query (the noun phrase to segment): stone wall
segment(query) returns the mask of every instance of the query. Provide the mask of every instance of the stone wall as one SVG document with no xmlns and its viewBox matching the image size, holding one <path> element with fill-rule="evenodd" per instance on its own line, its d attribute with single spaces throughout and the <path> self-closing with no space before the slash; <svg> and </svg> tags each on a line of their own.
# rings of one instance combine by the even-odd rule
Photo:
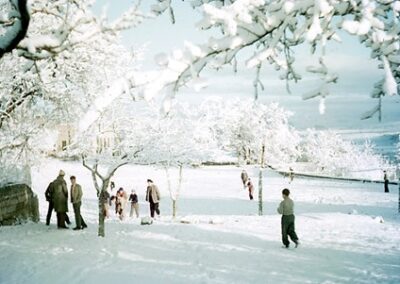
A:
<svg viewBox="0 0 400 284">
<path fill-rule="evenodd" d="M 32 191 L 30 187 L 24 184 L 19 184 L 15 185 L 11 185 L 0 188 L 0 226 L 7 225 L 19 224 L 26 221 L 30 220 L 35 222 L 39 222 L 39 212 L 38 199 L 36 194 Z"/>
</svg>

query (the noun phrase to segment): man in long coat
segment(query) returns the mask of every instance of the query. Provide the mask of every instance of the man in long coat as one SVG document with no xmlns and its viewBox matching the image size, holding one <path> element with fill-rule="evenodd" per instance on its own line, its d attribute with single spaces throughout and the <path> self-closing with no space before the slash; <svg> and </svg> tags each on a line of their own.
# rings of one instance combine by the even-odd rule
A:
<svg viewBox="0 0 400 284">
<path fill-rule="evenodd" d="M 156 212 L 158 216 L 159 215 L 160 215 L 159 205 L 160 197 L 160 193 L 157 186 L 155 185 L 151 179 L 148 179 L 147 181 L 148 185 L 146 193 L 146 201 L 148 201 L 150 205 L 150 209 L 151 217 L 154 218 L 154 212 Z"/>
<path fill-rule="evenodd" d="M 78 230 L 87 228 L 87 226 L 84 220 L 81 215 L 80 210 L 82 202 L 82 196 L 83 194 L 82 189 L 80 185 L 76 183 L 76 179 L 75 175 L 70 177 L 71 183 L 71 189 L 70 193 L 71 199 L 71 203 L 72 203 L 75 216 L 75 221 L 76 225 L 74 229 L 72 230 Z"/>
<path fill-rule="evenodd" d="M 66 214 L 68 211 L 68 191 L 66 183 L 64 179 L 65 173 L 63 170 L 60 170 L 58 177 L 52 182 L 52 186 L 53 198 L 54 210 L 56 211 L 57 215 L 57 227 L 65 229 L 68 228 L 65 223 L 66 221 Z"/>
</svg>

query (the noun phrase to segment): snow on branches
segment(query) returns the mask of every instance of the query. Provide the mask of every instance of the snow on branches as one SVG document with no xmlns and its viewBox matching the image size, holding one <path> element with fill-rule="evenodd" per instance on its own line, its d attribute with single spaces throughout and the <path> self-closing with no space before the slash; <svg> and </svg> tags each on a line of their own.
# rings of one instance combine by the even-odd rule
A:
<svg viewBox="0 0 400 284">
<path fill-rule="evenodd" d="M 271 64 L 280 74 L 280 79 L 297 82 L 301 77 L 294 67 L 294 63 L 296 59 L 293 48 L 306 42 L 310 43 L 313 54 L 319 44 L 323 49 L 327 42 L 334 40 L 341 41 L 338 31 L 343 30 L 357 37 L 361 43 L 371 50 L 371 57 L 380 61 L 385 73 L 384 78 L 378 82 L 373 91 L 373 97 L 398 94 L 400 79 L 400 25 L 398 20 L 400 11 L 400 1 L 348 0 L 306 0 L 302 1 L 286 0 L 239 0 L 233 1 L 211 0 L 198 0 L 192 2 L 193 7 L 200 9 L 203 13 L 203 18 L 198 24 L 199 29 L 219 29 L 222 34 L 218 37 L 210 37 L 207 43 L 196 45 L 187 42 L 181 50 L 174 51 L 171 55 L 165 55 L 158 61 L 162 69 L 161 74 L 147 91 L 147 96 L 152 97 L 165 87 L 172 98 L 181 86 L 185 86 L 191 80 L 198 80 L 201 72 L 207 66 L 218 68 L 227 64 L 235 64 L 237 55 L 242 51 L 249 50 L 244 54 L 250 54 L 245 63 L 248 68 L 260 68 L 264 64 Z M 305 95 L 305 99 L 318 96 L 324 97 L 329 94 L 328 84 L 336 82 L 337 75 L 331 74 L 320 59 L 321 67 L 326 69 L 322 74 L 323 84 L 317 89 Z M 160 1 L 165 7 L 169 6 L 169 1 Z"/>
<path fill-rule="evenodd" d="M 136 25 L 142 17 L 135 6 L 125 14 L 110 24 L 105 18 L 99 19 L 92 14 L 90 7 L 93 1 L 86 0 L 80 1 L 67 0 L 53 1 L 42 1 L 34 0 L 29 2 L 29 7 L 31 19 L 28 31 L 24 39 L 15 47 L 14 52 L 7 53 L 0 60 L 0 136 L 9 138 L 1 140 L 0 153 L 1 162 L 11 161 L 10 154 L 14 165 L 20 156 L 21 149 L 30 150 L 32 159 L 44 151 L 36 150 L 30 147 L 37 138 L 60 123 L 76 123 L 92 104 L 96 97 L 109 87 L 112 82 L 123 77 L 131 71 L 136 60 L 128 50 L 121 45 L 118 32 L 122 29 Z M 3 32 L 3 27 L 0 20 L 0 32 Z"/>
<path fill-rule="evenodd" d="M 0 58 L 2 58 L 4 54 L 12 51 L 25 36 L 27 32 L 29 26 L 30 18 L 27 7 L 27 0 L 10 0 L 0 4 Z"/>
</svg>

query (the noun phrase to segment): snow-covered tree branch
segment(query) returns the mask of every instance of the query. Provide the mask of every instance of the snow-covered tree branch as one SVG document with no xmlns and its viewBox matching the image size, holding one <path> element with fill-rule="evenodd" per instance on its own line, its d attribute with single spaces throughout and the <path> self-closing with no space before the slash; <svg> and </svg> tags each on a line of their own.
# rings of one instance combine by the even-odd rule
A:
<svg viewBox="0 0 400 284">
<path fill-rule="evenodd" d="M 245 61 L 247 68 L 259 68 L 264 63 L 272 65 L 280 74 L 281 79 L 295 82 L 301 79 L 300 75 L 295 69 L 293 63 L 297 60 L 292 48 L 309 42 L 313 54 L 320 45 L 322 52 L 320 62 L 321 66 L 308 71 L 322 74 L 323 84 L 318 88 L 305 95 L 305 99 L 319 96 L 324 97 L 329 94 L 329 84 L 337 82 L 337 75 L 328 71 L 329 67 L 322 62 L 327 42 L 332 41 L 341 41 L 339 31 L 344 31 L 357 37 L 362 44 L 371 50 L 371 57 L 381 62 L 380 68 L 384 69 L 385 75 L 376 85 L 372 93 L 374 97 L 398 94 L 398 85 L 400 81 L 400 32 L 399 25 L 400 1 L 308 0 L 304 1 L 284 0 L 238 0 L 234 1 L 208 0 L 192 1 L 193 7 L 200 9 L 203 13 L 203 18 L 197 26 L 201 29 L 218 29 L 222 32 L 220 37 L 210 37 L 207 43 L 197 45 L 187 42 L 181 50 L 175 51 L 170 55 L 161 55 L 157 57 L 158 62 L 162 68 L 161 74 L 147 91 L 147 96 L 152 97 L 165 87 L 172 98 L 179 88 L 191 81 L 198 81 L 202 70 L 207 66 L 217 69 L 227 64 L 235 64 L 238 53 L 250 54 Z M 169 5 L 169 1 L 160 1 L 164 8 L 159 11 L 165 11 Z"/>
<path fill-rule="evenodd" d="M 0 12 L 0 60 L 4 54 L 10 52 L 15 49 L 20 42 L 25 36 L 28 30 L 29 25 L 30 21 L 30 16 L 27 7 L 27 0 L 9 0 L 5 3 L 1 3 Z"/>
</svg>

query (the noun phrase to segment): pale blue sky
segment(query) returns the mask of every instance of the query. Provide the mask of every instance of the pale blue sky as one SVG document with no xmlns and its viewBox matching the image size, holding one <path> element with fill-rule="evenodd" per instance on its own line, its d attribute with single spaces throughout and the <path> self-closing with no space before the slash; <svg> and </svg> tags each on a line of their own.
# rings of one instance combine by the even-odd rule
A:
<svg viewBox="0 0 400 284">
<path fill-rule="evenodd" d="M 199 31 L 195 28 L 195 23 L 201 19 L 201 14 L 191 8 L 189 2 L 174 1 L 174 8 L 177 24 L 171 24 L 168 13 L 157 18 L 148 20 L 137 28 L 123 33 L 123 42 L 128 46 L 138 47 L 146 45 L 143 64 L 147 70 L 155 67 L 153 61 L 154 55 L 163 52 L 168 53 L 183 46 L 183 41 L 187 40 L 196 43 L 202 43 L 206 41 L 210 33 Z M 357 39 L 344 33 L 342 35 L 343 43 L 332 43 L 328 44 L 326 61 L 331 70 L 339 74 L 339 83 L 332 88 L 332 95 L 351 94 L 369 95 L 373 85 L 382 75 L 382 71 L 378 69 L 376 61 L 371 60 L 367 49 L 359 43 Z M 252 82 L 255 71 L 241 66 L 240 72 L 236 75 L 228 68 L 217 73 L 213 71 L 209 71 L 203 75 L 210 80 L 210 86 L 203 92 L 211 94 L 225 92 L 237 94 L 253 92 Z M 317 56 L 310 56 L 308 43 L 295 50 L 298 55 L 296 66 L 305 79 L 297 85 L 291 84 L 294 94 L 300 94 L 311 89 L 318 84 L 318 79 L 304 72 L 305 67 L 316 62 Z M 266 64 L 261 78 L 266 88 L 265 93 L 274 95 L 279 94 L 286 94 L 285 82 L 278 79 L 279 73 L 274 71 Z M 128 0 L 98 0 L 95 9 L 97 13 L 101 7 L 108 4 L 108 14 L 111 19 L 124 12 L 132 2 Z M 148 11 L 150 5 L 156 1 L 147 0 L 142 3 L 143 11 Z M 228 89 L 226 82 L 229 82 Z M 181 90 L 186 92 L 191 90 Z"/>
</svg>

